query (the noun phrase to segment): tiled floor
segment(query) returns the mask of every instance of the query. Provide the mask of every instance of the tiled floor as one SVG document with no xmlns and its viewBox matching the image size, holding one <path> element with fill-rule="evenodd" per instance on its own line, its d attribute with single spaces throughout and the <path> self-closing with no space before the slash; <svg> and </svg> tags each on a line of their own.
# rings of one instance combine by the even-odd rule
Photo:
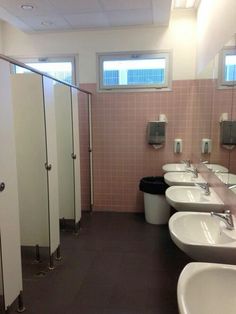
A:
<svg viewBox="0 0 236 314">
<path fill-rule="evenodd" d="M 156 226 L 145 223 L 143 215 L 139 214 L 99 213 L 89 214 L 85 213 L 81 224 L 82 228 L 78 237 L 67 231 L 61 233 L 63 261 L 56 263 L 56 270 L 49 272 L 46 267 L 46 263 L 32 264 L 32 251 L 28 249 L 23 251 L 24 297 L 27 313 L 32 314 L 152 314 L 177 314 L 176 288 L 178 277 L 182 269 L 190 260 L 171 241 L 167 226 Z M 47 274 L 40 274 L 38 270 L 44 270 Z"/>
</svg>

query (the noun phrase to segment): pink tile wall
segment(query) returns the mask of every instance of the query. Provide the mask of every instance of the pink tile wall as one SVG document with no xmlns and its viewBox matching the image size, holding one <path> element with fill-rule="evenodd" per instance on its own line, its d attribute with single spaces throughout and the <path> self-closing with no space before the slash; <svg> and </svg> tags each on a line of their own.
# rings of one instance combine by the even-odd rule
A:
<svg viewBox="0 0 236 314">
<path fill-rule="evenodd" d="M 214 94 L 214 80 L 205 80 L 193 81 L 174 81 L 172 92 L 136 92 L 132 93 L 126 92 L 102 93 L 96 91 L 96 84 L 83 84 L 82 88 L 89 90 L 93 93 L 92 101 L 94 160 L 94 210 L 136 212 L 143 211 L 143 196 L 138 187 L 140 179 L 145 176 L 151 176 L 162 175 L 162 165 L 169 162 L 178 162 L 182 159 L 206 159 L 211 156 L 200 155 L 200 146 L 201 138 L 210 136 L 214 121 L 209 123 L 212 113 L 212 106 Z M 166 143 L 163 148 L 156 150 L 146 143 L 146 127 L 148 121 L 157 120 L 160 113 L 165 113 L 168 119 L 166 131 Z M 183 154 L 173 154 L 173 138 L 183 138 Z M 221 153 L 215 153 L 216 162 L 228 166 L 228 152 L 217 150 Z M 214 134 L 214 146 L 218 144 Z M 213 115 L 217 116 L 216 108 Z M 229 106 L 228 101 L 224 106 Z M 217 133 L 214 127 L 213 132 Z"/>
</svg>

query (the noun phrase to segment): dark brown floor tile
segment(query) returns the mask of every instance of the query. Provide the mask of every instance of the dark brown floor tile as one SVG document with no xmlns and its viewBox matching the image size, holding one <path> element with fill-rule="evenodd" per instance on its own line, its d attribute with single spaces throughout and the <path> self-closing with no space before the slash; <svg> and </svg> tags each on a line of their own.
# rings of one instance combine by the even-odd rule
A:
<svg viewBox="0 0 236 314">
<path fill-rule="evenodd" d="M 28 314 L 160 314 L 177 314 L 178 310 L 176 298 L 176 288 L 179 274 L 185 265 L 191 260 L 182 253 L 173 243 L 170 238 L 167 226 L 156 226 L 145 223 L 143 214 L 107 213 L 83 213 L 79 236 L 75 236 L 71 230 L 61 232 L 61 250 L 63 258 L 62 262 L 55 262 L 56 268 L 51 273 L 48 269 L 48 250 L 41 249 L 42 263 L 38 264 L 33 263 L 35 252 L 34 248 L 22 248 L 24 285 L 24 297 Z"/>
</svg>

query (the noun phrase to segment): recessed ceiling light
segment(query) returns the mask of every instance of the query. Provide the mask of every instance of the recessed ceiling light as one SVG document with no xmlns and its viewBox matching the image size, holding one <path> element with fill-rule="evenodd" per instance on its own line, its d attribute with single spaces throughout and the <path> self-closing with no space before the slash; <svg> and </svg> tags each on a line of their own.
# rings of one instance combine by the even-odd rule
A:
<svg viewBox="0 0 236 314">
<path fill-rule="evenodd" d="M 34 6 L 33 5 L 25 4 L 26 5 L 21 5 L 21 8 L 24 10 L 33 10 L 34 8 Z"/>
<path fill-rule="evenodd" d="M 54 23 L 51 21 L 43 21 L 42 20 L 41 25 L 46 26 L 52 26 Z"/>
</svg>

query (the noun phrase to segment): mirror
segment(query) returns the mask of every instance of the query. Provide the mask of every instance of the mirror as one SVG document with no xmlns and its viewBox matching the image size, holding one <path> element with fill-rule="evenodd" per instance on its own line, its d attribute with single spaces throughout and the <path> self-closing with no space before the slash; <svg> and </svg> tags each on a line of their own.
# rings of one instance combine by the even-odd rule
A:
<svg viewBox="0 0 236 314">
<path fill-rule="evenodd" d="M 227 168 L 231 172 L 236 173 L 236 168 L 233 161 L 236 157 L 235 152 L 236 149 L 230 150 L 220 144 L 220 121 L 221 117 L 225 118 L 225 114 L 227 115 L 229 120 L 235 120 L 236 103 L 235 86 L 223 88 L 219 87 L 218 76 L 219 61 L 220 51 L 215 58 L 211 61 L 203 72 L 198 75 L 198 84 L 196 92 L 196 106 L 194 106 L 193 121 L 193 128 L 194 128 L 192 140 L 193 144 L 193 161 L 198 162 L 201 160 L 206 160 L 210 163 L 218 164 Z M 204 142 L 206 142 L 209 138 L 208 142 L 211 152 L 204 151 Z M 235 46 L 235 38 L 232 38 L 225 46 Z"/>
<path fill-rule="evenodd" d="M 236 148 L 231 145 L 221 145 L 220 142 L 221 133 L 219 129 L 223 127 L 224 120 L 230 120 L 228 121 L 236 120 L 235 113 L 235 85 L 224 87 L 220 86 L 220 77 L 218 77 L 217 85 L 215 89 L 214 99 L 213 106 L 212 129 L 212 133 L 214 138 L 215 146 L 216 146 L 213 151 L 212 158 L 223 165 L 229 169 L 229 173 L 236 173 L 236 168 L 232 160 L 236 157 L 235 152 Z M 223 57 L 223 53 L 221 50 L 215 58 L 215 67 L 214 71 L 220 76 L 220 67 L 222 63 Z M 227 66 L 227 72 L 231 79 L 236 76 L 232 71 L 236 71 L 235 67 L 231 64 Z M 235 35 L 230 41 L 225 44 L 223 48 L 227 47 L 231 48 L 236 46 Z M 224 76 L 226 72 L 224 67 L 224 72 L 222 76 Z M 229 71 L 229 67 L 231 68 Z"/>
<path fill-rule="evenodd" d="M 231 173 L 232 173 L 236 174 L 236 148 L 234 148 L 230 153 L 229 168 Z M 232 111 L 231 109 L 232 115 L 232 119 L 235 120 L 236 120 L 236 84 L 235 82 L 233 90 L 232 105 Z M 236 79 L 236 65 L 235 67 L 235 73 L 234 71 L 235 81 Z M 235 36 L 235 48 L 236 46 L 236 34 Z"/>
<path fill-rule="evenodd" d="M 212 103 L 213 95 L 213 91 L 214 81 L 212 76 L 211 65 L 209 70 L 209 67 L 202 73 L 199 76 L 192 88 L 193 99 L 192 100 L 193 104 L 192 123 L 192 159 L 194 163 L 198 163 L 201 160 L 206 160 L 210 161 L 211 142 L 211 131 L 212 111 L 213 101 Z"/>
</svg>

